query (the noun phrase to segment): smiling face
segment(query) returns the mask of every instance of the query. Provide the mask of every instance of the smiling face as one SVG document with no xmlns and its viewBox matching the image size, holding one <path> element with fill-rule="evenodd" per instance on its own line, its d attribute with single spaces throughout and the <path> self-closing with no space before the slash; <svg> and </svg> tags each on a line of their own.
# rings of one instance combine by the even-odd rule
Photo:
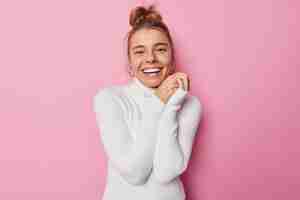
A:
<svg viewBox="0 0 300 200">
<path fill-rule="evenodd" d="M 173 68 L 172 64 L 172 52 L 171 45 L 166 35 L 162 32 L 158 30 L 154 29 L 148 29 L 144 28 L 135 32 L 132 36 L 129 42 L 129 62 L 134 77 L 138 78 L 145 86 L 153 88 L 157 88 L 170 74 Z"/>
</svg>

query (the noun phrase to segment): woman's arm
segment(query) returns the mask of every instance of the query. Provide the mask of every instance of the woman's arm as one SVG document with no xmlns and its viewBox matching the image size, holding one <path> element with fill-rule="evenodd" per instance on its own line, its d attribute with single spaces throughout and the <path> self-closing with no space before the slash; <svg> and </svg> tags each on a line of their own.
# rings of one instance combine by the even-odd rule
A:
<svg viewBox="0 0 300 200">
<path fill-rule="evenodd" d="M 151 121 L 154 115 L 144 116 L 147 117 L 140 121 L 139 126 L 136 131 L 136 138 L 134 141 L 130 133 L 124 117 L 127 111 L 124 111 L 124 107 L 120 98 L 109 89 L 104 89 L 97 94 L 94 99 L 94 109 L 96 113 L 97 122 L 101 132 L 101 138 L 108 158 L 112 163 L 113 167 L 118 170 L 120 174 L 128 183 L 136 185 L 143 184 L 146 182 L 152 170 L 154 145 L 154 139 L 152 139 L 153 133 L 149 133 L 150 129 Z"/>
<path fill-rule="evenodd" d="M 156 178 L 161 182 L 168 182 L 184 172 L 187 167 L 190 157 L 195 134 L 197 133 L 198 125 L 200 121 L 202 112 L 202 107 L 199 100 L 193 96 L 187 97 L 187 91 L 179 88 L 170 99 L 167 104 L 160 120 L 158 128 L 157 142 L 154 156 L 153 167 L 153 172 Z M 186 102 L 182 104 L 186 97 Z M 181 107 L 183 108 L 179 111 Z"/>
</svg>

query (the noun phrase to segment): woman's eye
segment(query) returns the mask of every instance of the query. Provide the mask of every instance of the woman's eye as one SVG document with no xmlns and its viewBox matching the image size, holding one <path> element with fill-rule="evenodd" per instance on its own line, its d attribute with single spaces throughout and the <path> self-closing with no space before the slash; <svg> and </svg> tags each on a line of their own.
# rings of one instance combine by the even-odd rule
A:
<svg viewBox="0 0 300 200">
<path fill-rule="evenodd" d="M 142 51 L 136 51 L 135 54 L 142 54 L 144 52 Z"/>
<path fill-rule="evenodd" d="M 165 49 L 162 48 L 158 49 L 158 51 L 165 52 L 167 50 Z"/>
</svg>

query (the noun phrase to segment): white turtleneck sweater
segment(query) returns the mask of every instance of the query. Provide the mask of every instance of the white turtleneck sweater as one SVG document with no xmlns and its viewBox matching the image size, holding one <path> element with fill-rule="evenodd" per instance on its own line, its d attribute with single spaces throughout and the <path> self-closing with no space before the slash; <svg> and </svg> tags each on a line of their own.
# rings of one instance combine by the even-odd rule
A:
<svg viewBox="0 0 300 200">
<path fill-rule="evenodd" d="M 185 200 L 185 193 L 183 185 L 180 179 L 180 175 L 186 170 L 191 153 L 194 139 L 201 118 L 202 108 L 199 99 L 191 95 L 186 91 L 179 87 L 165 105 L 154 93 L 154 90 L 145 86 L 141 81 L 134 77 L 125 85 L 119 85 L 104 88 L 98 91 L 93 100 L 93 107 L 96 114 L 97 123 L 100 130 L 100 135 L 108 160 L 108 171 L 103 200 L 142 200 Z"/>
</svg>

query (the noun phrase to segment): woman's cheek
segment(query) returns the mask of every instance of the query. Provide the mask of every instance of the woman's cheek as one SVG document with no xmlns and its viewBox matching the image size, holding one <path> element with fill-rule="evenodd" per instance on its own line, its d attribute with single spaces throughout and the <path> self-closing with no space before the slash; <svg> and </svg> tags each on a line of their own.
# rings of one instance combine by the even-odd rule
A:
<svg viewBox="0 0 300 200">
<path fill-rule="evenodd" d="M 169 65 L 171 61 L 171 57 L 167 55 L 163 55 L 159 57 L 159 59 L 162 64 Z"/>
<path fill-rule="evenodd" d="M 139 71 L 141 67 L 142 61 L 143 60 L 138 59 L 140 60 L 136 60 L 134 64 L 136 72 L 137 71 Z"/>
</svg>

